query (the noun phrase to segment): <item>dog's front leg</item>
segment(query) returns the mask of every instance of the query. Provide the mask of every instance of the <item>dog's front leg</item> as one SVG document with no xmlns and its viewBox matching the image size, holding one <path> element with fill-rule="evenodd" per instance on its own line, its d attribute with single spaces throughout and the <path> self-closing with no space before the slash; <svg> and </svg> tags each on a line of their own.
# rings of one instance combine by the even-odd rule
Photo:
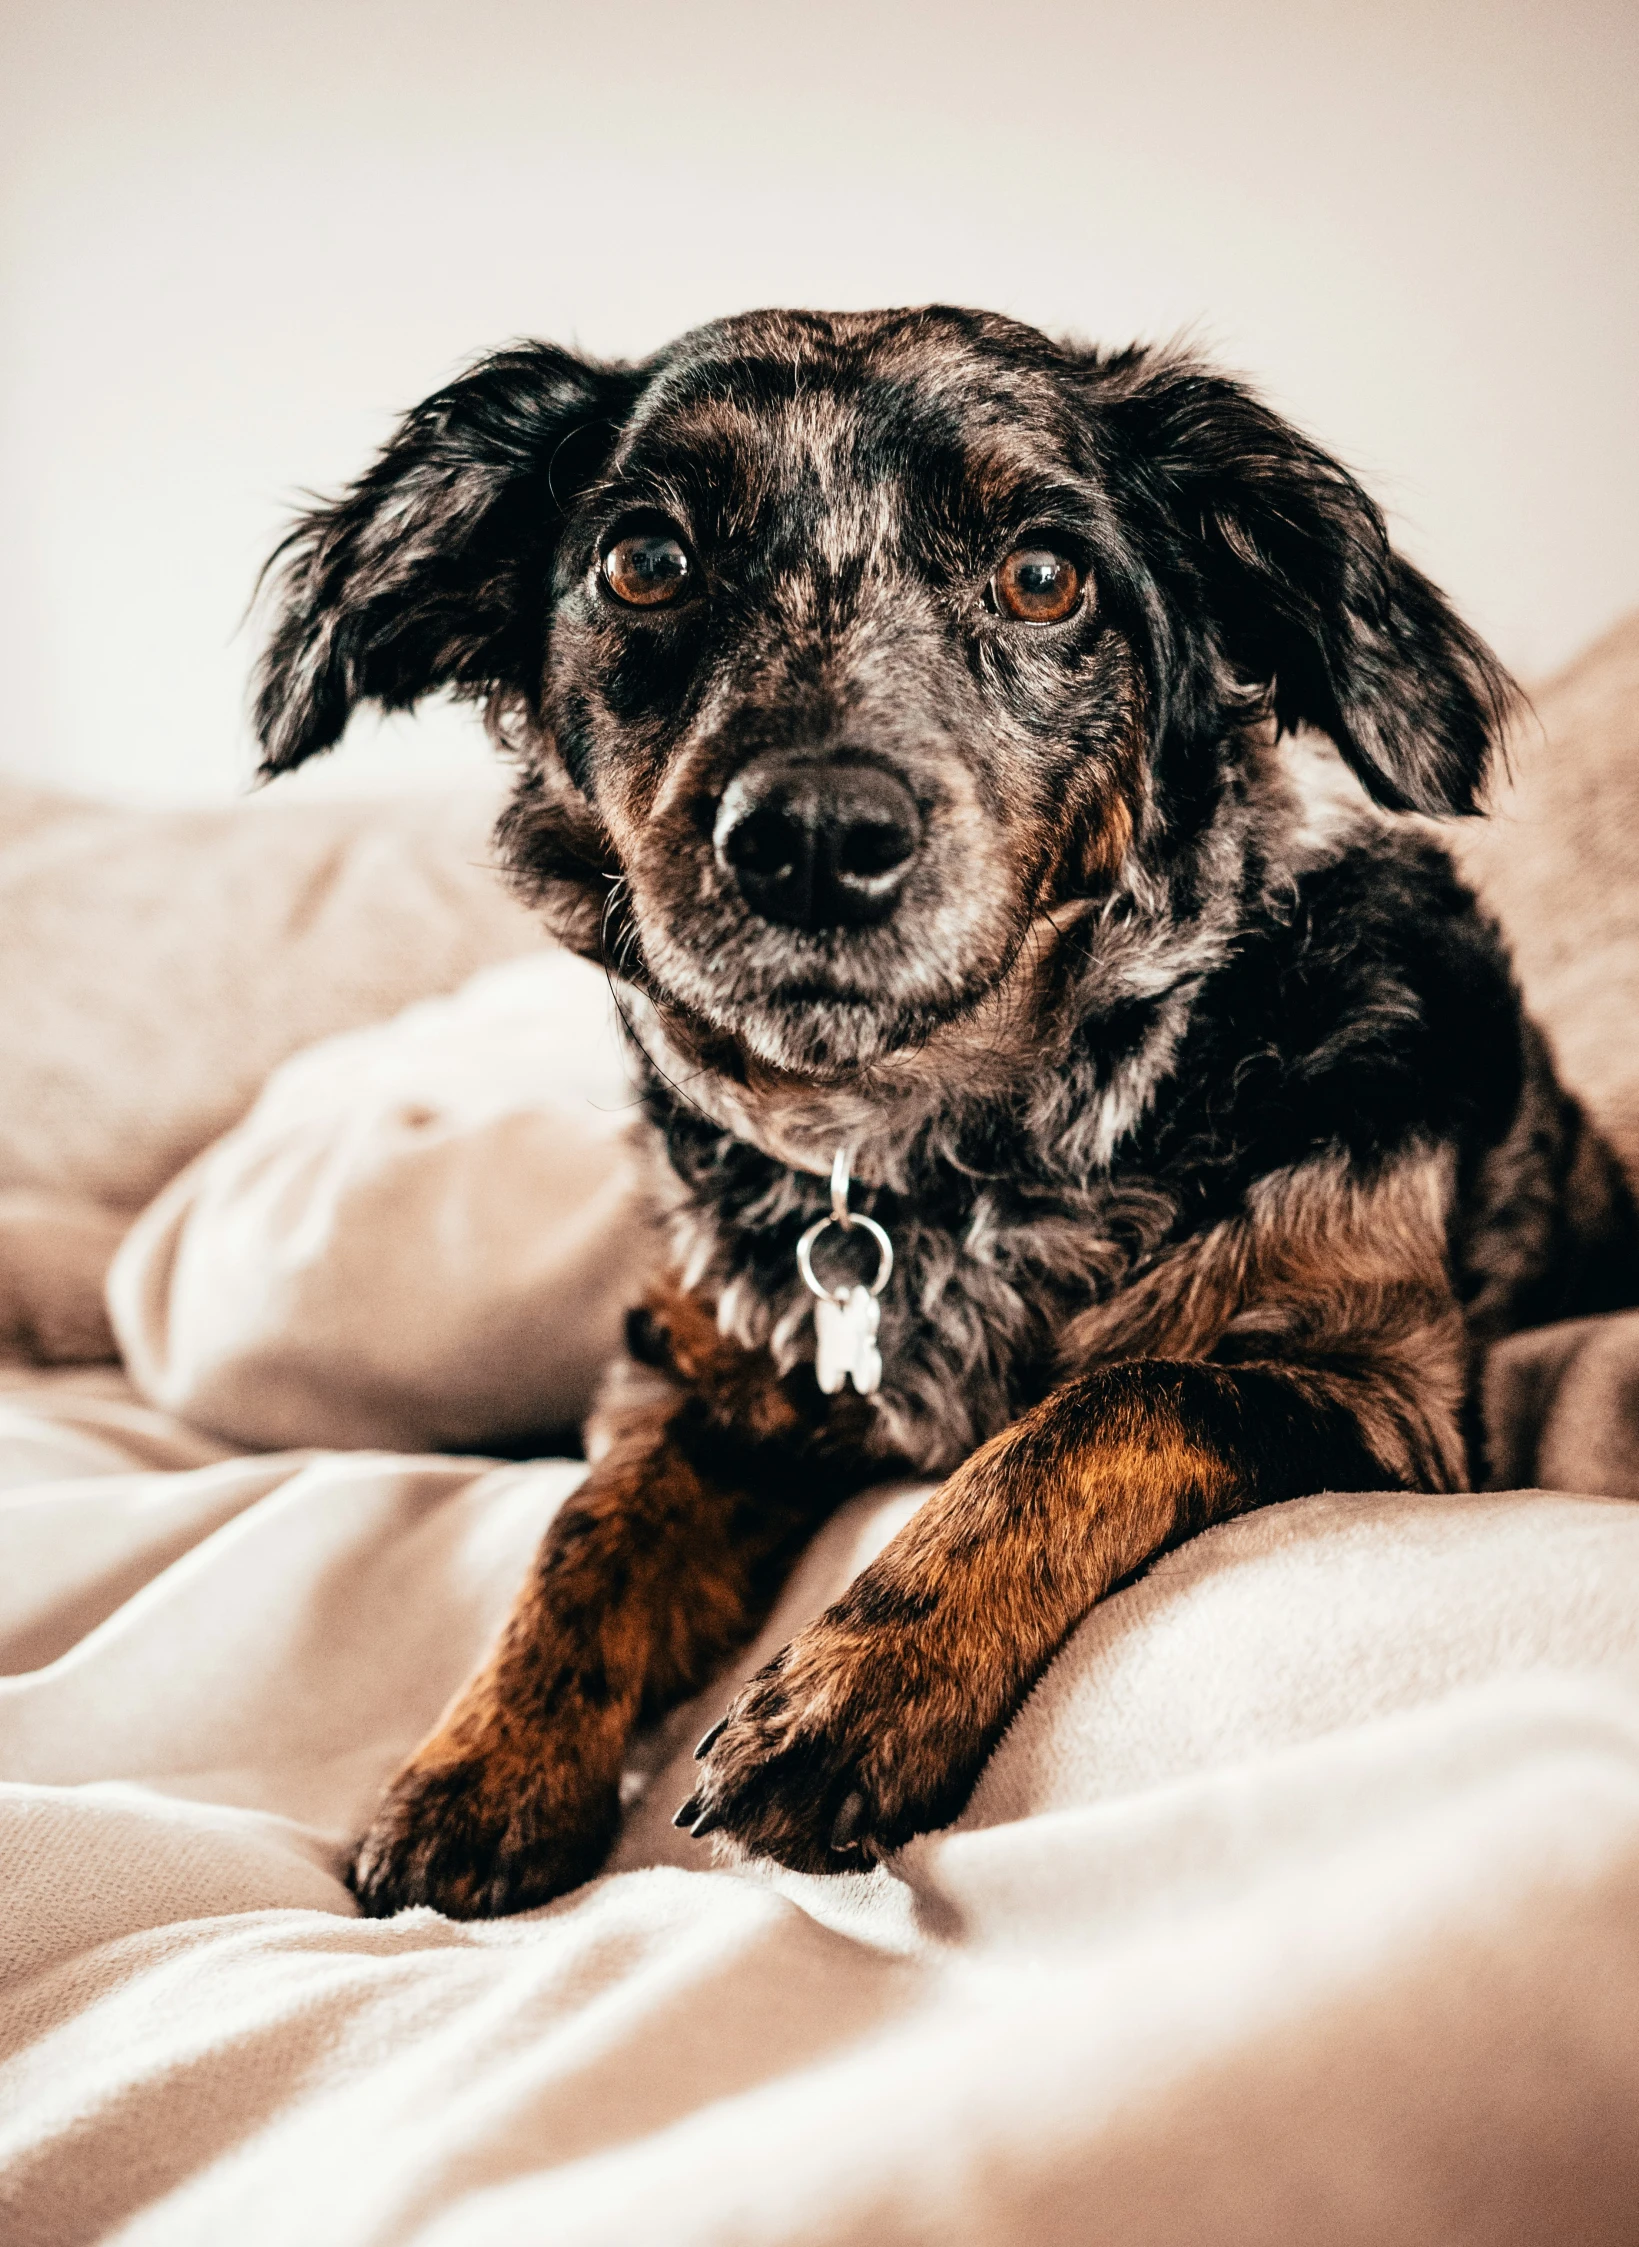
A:
<svg viewBox="0 0 1639 2247">
<path fill-rule="evenodd" d="M 618 1438 L 557 1515 L 493 1651 L 393 1781 L 355 1856 L 350 1880 L 364 1913 L 378 1917 L 418 1903 L 464 1918 L 516 1912 L 543 1903 L 595 1873 L 616 1832 L 623 1753 L 635 1722 L 693 1691 L 757 1627 L 824 1503 L 816 1482 L 800 1473 L 769 1472 L 754 1449 L 732 1443 L 695 1397 L 676 1395 L 627 1416 Z"/>
<path fill-rule="evenodd" d="M 959 1812 L 986 1757 L 1052 1653 L 1100 1597 L 1161 1550 L 1248 1507 L 1314 1490 L 1380 1488 L 1422 1477 L 1418 1462 L 1449 1455 L 1455 1436 L 1448 1407 L 1408 1396 L 1396 1403 L 1370 1375 L 1277 1365 L 1138 1360 L 1109 1365 L 1067 1383 L 966 1462 L 839 1600 L 750 1681 L 709 1743 L 698 1788 L 677 1819 L 700 1832 L 722 1830 L 750 1849 L 811 1873 L 855 1869 Z"/>
</svg>

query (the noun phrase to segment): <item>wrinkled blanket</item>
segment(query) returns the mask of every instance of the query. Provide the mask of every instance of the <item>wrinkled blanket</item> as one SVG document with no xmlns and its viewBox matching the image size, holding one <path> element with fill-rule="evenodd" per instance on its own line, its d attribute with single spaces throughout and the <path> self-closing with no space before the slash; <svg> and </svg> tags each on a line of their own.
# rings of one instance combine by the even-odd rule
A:
<svg viewBox="0 0 1639 2247">
<path fill-rule="evenodd" d="M 109 2239 L 167 2247 L 513 2247 L 514 2242 L 1206 2242 L 1631 2242 L 1639 2171 L 1639 1512 L 1624 1502 L 1538 1494 L 1300 1500 L 1208 1534 L 1105 1604 L 1066 1647 L 993 1759 L 965 1816 L 867 1877 L 822 1880 L 718 1862 L 667 1823 L 726 1680 L 641 1745 L 625 1834 L 605 1875 L 549 1909 L 499 1924 L 454 1925 L 425 1910 L 363 1923 L 338 1876 L 343 1845 L 378 1785 L 476 1655 L 577 1466 L 358 1453 L 233 1456 L 134 1402 L 108 1378 L 7 1395 L 9 1491 L 0 1501 L 0 1858 L 0 2236 L 20 2247 Z M 825 1600 L 907 1515 L 914 1493 L 853 1502 L 822 1537 L 747 1665 Z"/>
</svg>

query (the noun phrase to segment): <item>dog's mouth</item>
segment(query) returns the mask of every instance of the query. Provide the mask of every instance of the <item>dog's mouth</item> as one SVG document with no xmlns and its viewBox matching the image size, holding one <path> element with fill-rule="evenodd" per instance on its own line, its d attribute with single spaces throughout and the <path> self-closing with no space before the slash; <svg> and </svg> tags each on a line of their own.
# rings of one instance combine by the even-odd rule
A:
<svg viewBox="0 0 1639 2247">
<path fill-rule="evenodd" d="M 763 1067 L 825 1081 L 924 1041 L 942 1025 L 981 1005 L 1004 973 L 1030 916 L 1029 884 L 1011 858 L 1000 823 L 981 809 L 963 775 L 907 768 L 880 755 L 846 747 L 822 752 L 780 748 L 741 762 L 718 789 L 675 787 L 623 841 L 634 943 L 652 999 L 677 1009 Z"/>
<path fill-rule="evenodd" d="M 664 959 L 666 974 L 647 977 L 647 997 L 722 1072 L 821 1085 L 843 1082 L 896 1055 L 920 1049 L 952 1023 L 979 1012 L 994 995 L 999 975 L 960 983 L 928 973 L 894 975 L 889 988 L 852 988 L 862 962 L 835 963 L 835 973 L 812 961 L 789 976 L 755 958 L 735 961 L 728 946 L 719 946 L 706 961 Z"/>
</svg>

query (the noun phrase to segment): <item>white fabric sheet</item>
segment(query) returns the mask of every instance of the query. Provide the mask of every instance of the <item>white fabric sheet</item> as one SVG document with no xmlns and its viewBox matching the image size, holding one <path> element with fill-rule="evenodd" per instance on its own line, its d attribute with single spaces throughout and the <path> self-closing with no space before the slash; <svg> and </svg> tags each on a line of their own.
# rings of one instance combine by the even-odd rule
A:
<svg viewBox="0 0 1639 2247">
<path fill-rule="evenodd" d="M 675 1717 L 634 1762 L 629 1823 L 608 1873 L 546 1911 L 493 1925 L 358 1920 L 338 1876 L 343 1846 L 384 1778 L 482 1646 L 575 1466 L 329 1452 L 239 1457 L 166 1423 L 105 1379 L 0 1393 L 10 1479 L 0 1510 L 0 2234 L 11 2247 L 291 2247 L 834 2243 L 1461 2243 L 1632 2242 L 1639 2179 L 1639 1510 L 1559 1495 L 1314 1499 L 1274 1509 L 1195 1541 L 1095 1613 L 1060 1656 L 993 1760 L 965 1817 L 867 1878 L 818 1880 L 718 1861 L 668 1825 L 724 1683 Z M 836 1590 L 916 1502 L 892 1492 L 851 1503 L 819 1541 L 748 1665 Z"/>
</svg>

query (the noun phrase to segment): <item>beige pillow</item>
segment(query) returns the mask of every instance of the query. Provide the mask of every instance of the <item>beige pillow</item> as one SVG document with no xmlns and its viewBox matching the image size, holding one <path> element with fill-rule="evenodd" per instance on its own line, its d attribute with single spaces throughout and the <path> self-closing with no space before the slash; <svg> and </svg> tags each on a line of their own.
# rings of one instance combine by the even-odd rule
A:
<svg viewBox="0 0 1639 2247">
<path fill-rule="evenodd" d="M 133 1225 L 114 1263 L 107 1293 L 123 1356 L 141 1394 L 191 1423 L 249 1447 L 558 1448 L 552 1433 L 578 1427 L 656 1256 L 648 1196 L 650 1142 L 604 976 L 569 953 L 544 951 L 481 972 L 462 991 L 304 1050 L 277 1070 L 247 1117 L 170 1183 Z"/>
<path fill-rule="evenodd" d="M 1552 1039 L 1565 1082 L 1581 1095 L 1621 1155 L 1631 1177 L 1639 1182 L 1639 620 L 1639 613 L 1615 627 L 1536 693 L 1511 745 L 1512 780 L 1496 790 L 1494 817 L 1450 831 L 1461 865 L 1508 932 L 1528 1007 Z"/>
<path fill-rule="evenodd" d="M 221 810 L 150 812 L 108 808 L 0 782 L 0 1191 L 70 1196 L 133 1212 L 246 1110 L 275 1066 L 313 1040 L 389 1016 L 415 999 L 456 989 L 479 967 L 542 945 L 541 929 L 507 895 L 492 870 L 489 834 L 500 790 L 369 802 L 281 802 L 273 795 Z"/>
</svg>

